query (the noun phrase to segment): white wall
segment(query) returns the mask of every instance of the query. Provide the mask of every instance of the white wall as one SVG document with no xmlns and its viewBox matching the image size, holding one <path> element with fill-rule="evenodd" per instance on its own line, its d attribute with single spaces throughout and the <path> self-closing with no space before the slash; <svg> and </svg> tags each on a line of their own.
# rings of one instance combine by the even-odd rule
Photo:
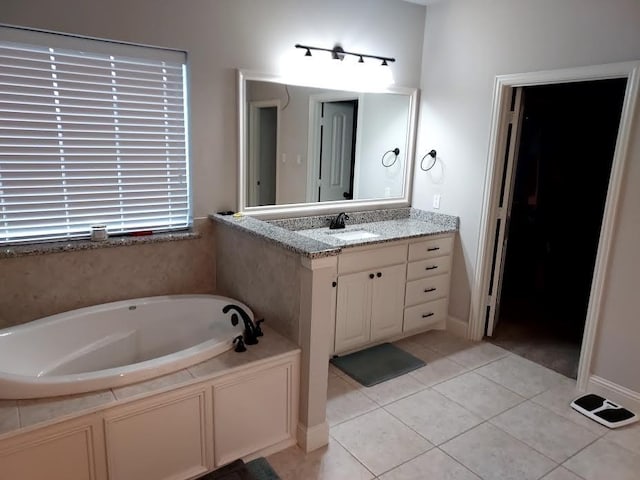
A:
<svg viewBox="0 0 640 480">
<path fill-rule="evenodd" d="M 640 2 L 632 0 L 449 0 L 427 6 L 422 68 L 422 99 L 417 152 L 420 156 L 432 148 L 437 149 L 444 172 L 442 178 L 436 179 L 418 169 L 414 179 L 414 207 L 430 208 L 434 192 L 442 194 L 441 211 L 461 216 L 460 241 L 455 253 L 450 313 L 460 319 L 467 320 L 476 259 L 484 180 L 487 163 L 493 80 L 496 75 L 628 61 L 640 59 Z M 625 178 L 603 308 L 592 372 L 640 393 L 640 377 L 637 373 L 640 357 L 637 341 L 640 337 L 640 298 L 637 294 L 637 286 L 640 282 L 640 256 L 637 239 L 640 235 L 640 123 L 636 117 L 633 129 L 632 147 Z"/>
<path fill-rule="evenodd" d="M 358 198 L 398 197 L 403 195 L 404 175 L 407 159 L 407 132 L 409 120 L 410 98 L 404 95 L 384 94 L 364 94 L 359 106 L 363 120 L 358 127 L 359 131 L 357 158 L 356 162 L 359 167 L 358 184 L 356 188 Z M 395 156 L 391 154 L 385 155 L 385 164 L 393 164 L 387 168 L 382 165 L 382 157 L 384 153 L 397 147 L 401 151 L 394 163 Z"/>
<path fill-rule="evenodd" d="M 326 0 L 322 2 L 311 0 L 71 0 L 1 0 L 0 23 L 19 25 L 145 44 L 171 47 L 188 50 L 190 65 L 194 211 L 196 216 L 204 216 L 212 211 L 234 208 L 236 199 L 237 114 L 236 69 L 243 68 L 281 75 L 284 68 L 283 59 L 292 53 L 296 42 L 331 48 L 338 41 L 346 49 L 396 57 L 398 61 L 391 66 L 398 85 L 418 86 L 420 74 L 419 58 L 421 54 L 425 7 L 394 0 Z"/>
</svg>

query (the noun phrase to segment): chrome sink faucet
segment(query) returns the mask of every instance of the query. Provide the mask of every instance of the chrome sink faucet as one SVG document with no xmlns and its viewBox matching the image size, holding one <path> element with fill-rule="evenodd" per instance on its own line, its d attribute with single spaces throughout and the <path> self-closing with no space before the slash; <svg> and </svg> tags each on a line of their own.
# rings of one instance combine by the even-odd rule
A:
<svg viewBox="0 0 640 480">
<path fill-rule="evenodd" d="M 335 218 L 331 220 L 331 222 L 329 226 L 330 229 L 344 229 L 345 227 L 345 220 L 349 220 L 349 216 L 344 212 L 340 212 Z"/>
</svg>

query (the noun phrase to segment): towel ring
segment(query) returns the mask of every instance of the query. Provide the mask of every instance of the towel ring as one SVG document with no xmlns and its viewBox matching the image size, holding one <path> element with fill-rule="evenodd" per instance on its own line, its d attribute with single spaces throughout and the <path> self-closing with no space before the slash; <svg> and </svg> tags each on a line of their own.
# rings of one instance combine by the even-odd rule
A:
<svg viewBox="0 0 640 480">
<path fill-rule="evenodd" d="M 437 153 L 436 150 L 433 149 L 423 156 L 420 162 L 420 166 L 421 170 L 425 171 L 429 171 L 430 170 L 435 166 Z M 433 160 L 431 164 L 428 168 L 424 168 L 424 161 L 428 156 L 432 157 Z"/>
<path fill-rule="evenodd" d="M 394 149 L 386 151 L 383 155 L 381 160 L 382 164 L 385 168 L 389 168 L 395 164 L 398 158 L 400 151 L 400 149 L 396 147 Z M 388 164 L 385 163 L 385 157 L 392 152 L 395 156 L 392 162 Z"/>
</svg>

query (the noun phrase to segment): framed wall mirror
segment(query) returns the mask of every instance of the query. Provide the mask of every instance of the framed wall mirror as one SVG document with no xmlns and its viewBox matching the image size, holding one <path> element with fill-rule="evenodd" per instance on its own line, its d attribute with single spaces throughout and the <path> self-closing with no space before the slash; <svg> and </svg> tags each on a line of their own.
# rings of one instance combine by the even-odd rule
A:
<svg viewBox="0 0 640 480">
<path fill-rule="evenodd" d="M 417 89 L 393 88 L 375 92 L 342 90 L 314 85 L 291 84 L 280 78 L 247 71 L 239 71 L 239 161 L 238 210 L 256 216 L 296 215 L 409 205 L 417 109 Z"/>
</svg>

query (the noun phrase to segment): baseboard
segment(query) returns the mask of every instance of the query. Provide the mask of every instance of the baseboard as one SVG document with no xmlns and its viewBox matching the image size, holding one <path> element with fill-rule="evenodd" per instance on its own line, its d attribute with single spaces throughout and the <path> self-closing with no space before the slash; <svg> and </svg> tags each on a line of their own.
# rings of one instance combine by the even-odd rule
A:
<svg viewBox="0 0 640 480">
<path fill-rule="evenodd" d="M 329 427 L 326 421 L 324 423 L 309 428 L 299 423 L 297 429 L 297 433 L 298 445 L 307 453 L 322 447 L 328 444 L 329 434 Z"/>
<path fill-rule="evenodd" d="M 467 322 L 452 316 L 448 316 L 446 324 L 446 330 L 451 333 L 462 338 L 468 338 L 468 329 L 469 325 Z"/>
<path fill-rule="evenodd" d="M 591 375 L 589 379 L 587 391 L 590 393 L 594 393 L 606 398 L 640 415 L 640 393 L 636 392 L 597 376 Z"/>
</svg>

